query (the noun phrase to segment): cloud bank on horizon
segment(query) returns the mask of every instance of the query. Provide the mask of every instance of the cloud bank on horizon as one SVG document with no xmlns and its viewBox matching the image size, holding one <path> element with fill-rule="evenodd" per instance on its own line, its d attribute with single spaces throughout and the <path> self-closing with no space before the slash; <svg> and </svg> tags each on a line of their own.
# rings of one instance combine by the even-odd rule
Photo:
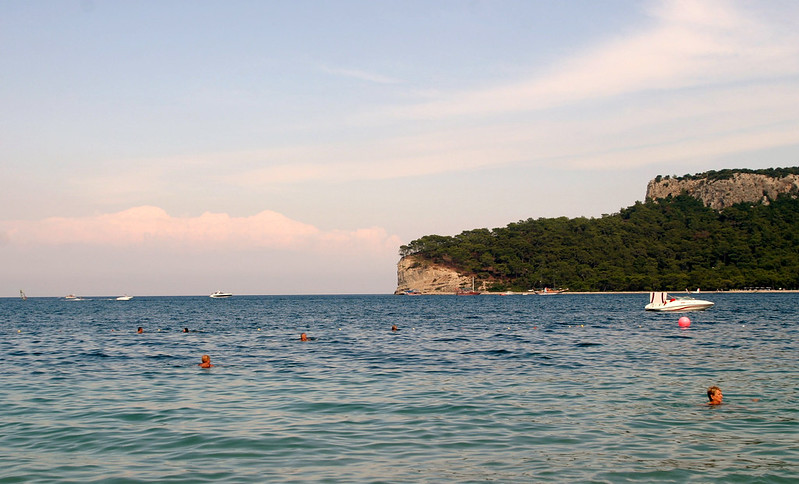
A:
<svg viewBox="0 0 799 484">
<path fill-rule="evenodd" d="M 262 283 L 273 279 L 275 273 L 284 275 L 278 286 L 285 291 L 300 293 L 312 286 L 315 293 L 337 293 L 342 273 L 357 274 L 363 282 L 362 291 L 377 283 L 373 275 L 365 273 L 365 269 L 392 263 L 401 239 L 378 227 L 351 230 L 321 230 L 311 225 L 295 221 L 275 212 L 267 211 L 248 217 L 231 217 L 227 214 L 206 212 L 196 217 L 174 217 L 158 207 L 142 206 L 116 213 L 82 217 L 55 217 L 31 221 L 0 221 L 0 245 L 9 259 L 23 261 L 24 265 L 9 264 L 7 274 L 25 280 L 27 271 L 47 273 L 46 281 L 40 281 L 38 285 L 50 288 L 68 284 L 80 285 L 83 294 L 109 295 L 106 273 L 124 267 L 122 277 L 140 284 L 153 280 L 168 281 L 172 295 L 196 295 L 221 282 L 234 287 L 237 293 L 261 294 L 274 292 L 274 285 Z M 140 287 L 137 294 L 159 295 L 159 291 Z M 81 275 L 93 272 L 102 269 L 87 281 L 80 281 Z M 46 272 L 62 268 L 68 277 Z M 118 292 L 126 292 L 117 281 Z"/>
<path fill-rule="evenodd" d="M 759 2 L 666 0 L 642 2 L 544 4 L 536 2 L 342 2 L 334 5 L 273 2 L 220 5 L 177 2 L 167 5 L 8 2 L 0 6 L 0 41 L 20 49 L 0 52 L 9 80 L 0 85 L 3 161 L 0 171 L 0 240 L 8 285 L 34 286 L 45 277 L 53 281 L 42 293 L 75 292 L 66 286 L 77 266 L 64 263 L 64 253 L 86 262 L 82 277 L 91 291 L 166 293 L 192 293 L 221 278 L 249 293 L 392 292 L 398 245 L 422 235 L 500 226 L 524 217 L 600 215 L 641 200 L 646 181 L 658 174 L 678 174 L 733 167 L 794 166 L 799 150 L 799 4 L 779 0 Z M 196 272 L 195 287 L 180 281 L 179 272 Z M 43 257 L 34 275 L 25 254 Z M 135 288 L 124 287 L 124 274 L 138 274 Z M 160 285 L 164 272 L 177 274 L 168 285 Z M 145 272 L 141 260 L 159 261 Z M 255 269 L 270 275 L 266 284 Z"/>
<path fill-rule="evenodd" d="M 110 246 L 122 248 L 141 247 L 159 247 L 172 250 L 234 249 L 274 249 L 290 251 L 301 251 L 316 247 L 322 247 L 337 251 L 352 250 L 374 252 L 396 249 L 401 240 L 395 236 L 389 236 L 384 229 L 376 227 L 346 231 L 339 230 L 323 231 L 311 225 L 292 220 L 276 212 L 265 211 L 249 217 L 232 217 L 227 214 L 206 212 L 197 217 L 174 217 L 158 207 L 142 206 L 115 213 L 83 217 L 55 217 L 34 221 L 16 221 L 8 223 L 3 239 L 10 244 L 29 246 L 87 245 L 92 246 Z"/>
</svg>

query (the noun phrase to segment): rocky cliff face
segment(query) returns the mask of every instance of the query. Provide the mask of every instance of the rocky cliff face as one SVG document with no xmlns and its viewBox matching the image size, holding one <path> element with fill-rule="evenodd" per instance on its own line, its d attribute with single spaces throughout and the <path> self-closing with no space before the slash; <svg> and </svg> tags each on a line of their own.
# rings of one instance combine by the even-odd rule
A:
<svg viewBox="0 0 799 484">
<path fill-rule="evenodd" d="M 449 294 L 457 292 L 460 287 L 471 287 L 472 281 L 470 277 L 463 276 L 454 270 L 443 266 L 433 264 L 418 257 L 412 256 L 405 256 L 398 262 L 398 285 L 395 295 L 411 290 L 419 291 L 423 294 Z M 484 288 L 477 288 L 483 291 Z"/>
<path fill-rule="evenodd" d="M 706 178 L 692 179 L 676 179 L 672 178 L 654 179 L 649 182 L 647 187 L 646 198 L 651 199 L 665 198 L 669 196 L 675 196 L 685 193 L 701 200 L 706 206 L 719 210 L 737 203 L 746 202 L 761 202 L 767 204 L 783 193 L 799 193 L 799 175 L 790 174 L 784 177 L 777 178 L 761 174 L 741 173 L 735 173 L 730 179 L 710 180 Z"/>
</svg>

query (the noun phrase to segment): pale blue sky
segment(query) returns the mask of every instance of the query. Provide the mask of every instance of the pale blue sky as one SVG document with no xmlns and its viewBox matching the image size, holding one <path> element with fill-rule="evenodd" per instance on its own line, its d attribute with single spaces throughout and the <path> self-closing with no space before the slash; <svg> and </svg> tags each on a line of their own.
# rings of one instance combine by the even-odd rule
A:
<svg viewBox="0 0 799 484">
<path fill-rule="evenodd" d="M 277 1 L 11 1 L 0 2 L 0 233 L 0 297 L 25 288 L 30 295 L 97 294 L 204 294 L 220 288 L 241 294 L 306 293 L 386 293 L 395 289 L 398 245 L 427 234 L 454 234 L 474 228 L 503 226 L 520 218 L 602 216 L 643 199 L 647 181 L 659 174 L 681 174 L 736 167 L 757 168 L 799 165 L 799 3 L 788 1 Z"/>
</svg>

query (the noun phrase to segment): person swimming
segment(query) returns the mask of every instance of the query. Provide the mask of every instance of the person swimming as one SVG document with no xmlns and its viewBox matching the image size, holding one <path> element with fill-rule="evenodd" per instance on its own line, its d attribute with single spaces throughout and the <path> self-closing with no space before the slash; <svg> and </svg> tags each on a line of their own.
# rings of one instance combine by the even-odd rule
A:
<svg viewBox="0 0 799 484">
<path fill-rule="evenodd" d="M 300 337 L 300 341 L 308 341 L 308 338 L 306 333 L 301 333 Z"/>
<path fill-rule="evenodd" d="M 182 331 L 184 333 L 188 333 L 189 331 L 189 329 L 184 327 Z"/>
<path fill-rule="evenodd" d="M 210 368 L 215 366 L 211 364 L 211 361 L 209 355 L 202 355 L 201 360 L 203 361 L 197 365 L 203 368 Z"/>
<path fill-rule="evenodd" d="M 712 386 L 707 389 L 707 395 L 709 400 L 708 405 L 718 405 L 722 404 L 723 395 L 721 389 L 717 386 Z"/>
<path fill-rule="evenodd" d="M 393 332 L 399 331 L 399 329 L 396 325 L 392 325 L 391 330 Z"/>
<path fill-rule="evenodd" d="M 144 332 L 142 327 L 138 327 L 137 332 L 138 334 L 142 334 Z"/>
</svg>

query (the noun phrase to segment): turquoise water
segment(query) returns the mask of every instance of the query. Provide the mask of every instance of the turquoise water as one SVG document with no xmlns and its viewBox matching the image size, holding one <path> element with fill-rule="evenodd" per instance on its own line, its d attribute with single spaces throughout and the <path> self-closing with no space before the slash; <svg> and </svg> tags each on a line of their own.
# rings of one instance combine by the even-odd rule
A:
<svg viewBox="0 0 799 484">
<path fill-rule="evenodd" d="M 717 305 L 710 311 L 688 314 L 694 323 L 687 329 L 678 328 L 676 315 L 644 312 L 647 295 L 564 295 L 554 296 L 336 296 L 238 297 L 216 300 L 205 297 L 138 297 L 126 302 L 95 298 L 83 302 L 44 298 L 0 299 L 0 402 L 0 482 L 784 482 L 795 482 L 799 473 L 799 370 L 797 340 L 799 294 L 704 294 Z M 704 406 L 706 386 L 721 385 L 725 404 L 719 407 Z M 211 355 L 214 369 L 197 368 L 203 353 Z M 298 342 L 299 333 L 306 332 L 314 341 Z"/>
</svg>

